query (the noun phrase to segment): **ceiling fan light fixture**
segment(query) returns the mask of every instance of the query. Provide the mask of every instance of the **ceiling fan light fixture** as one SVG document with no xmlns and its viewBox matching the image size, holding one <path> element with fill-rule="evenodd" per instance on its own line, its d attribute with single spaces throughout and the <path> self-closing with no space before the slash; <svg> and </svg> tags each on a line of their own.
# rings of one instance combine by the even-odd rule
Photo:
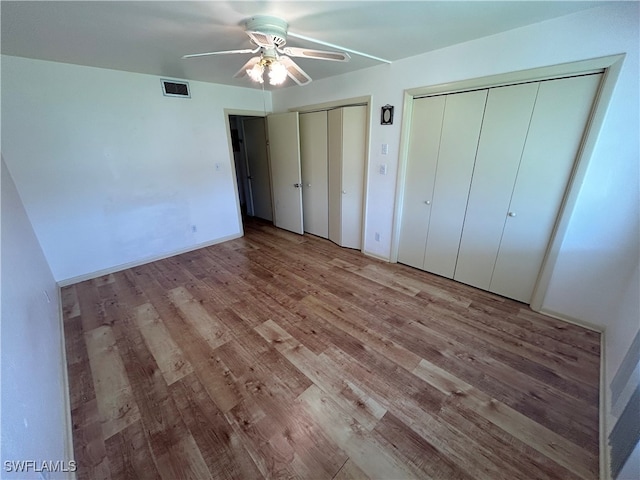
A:
<svg viewBox="0 0 640 480">
<path fill-rule="evenodd" d="M 251 69 L 247 69 L 246 72 L 249 77 L 254 81 L 259 83 L 263 83 L 264 81 L 263 79 L 264 67 L 261 62 L 257 62 Z"/>
<path fill-rule="evenodd" d="M 273 61 L 269 66 L 269 70 L 268 74 L 269 78 L 269 83 L 272 85 L 278 85 L 282 84 L 286 80 L 287 74 L 287 69 L 283 64 L 278 61 Z"/>
</svg>

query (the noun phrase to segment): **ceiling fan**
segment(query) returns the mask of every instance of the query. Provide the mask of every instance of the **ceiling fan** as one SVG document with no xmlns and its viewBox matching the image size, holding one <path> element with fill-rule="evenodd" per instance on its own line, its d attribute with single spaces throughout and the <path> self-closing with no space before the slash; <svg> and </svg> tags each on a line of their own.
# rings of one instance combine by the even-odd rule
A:
<svg viewBox="0 0 640 480">
<path fill-rule="evenodd" d="M 260 83 L 264 82 L 263 74 L 267 71 L 270 85 L 281 85 L 289 77 L 299 85 L 305 85 L 312 81 L 311 77 L 298 66 L 290 57 L 295 57 L 346 62 L 351 58 L 347 52 L 317 50 L 285 46 L 288 34 L 295 37 L 326 45 L 333 46 L 324 42 L 293 34 L 288 32 L 288 25 L 286 21 L 277 17 L 269 16 L 254 16 L 245 21 L 245 31 L 255 48 L 221 51 L 184 55 L 182 59 L 214 55 L 237 54 L 258 54 L 247 61 L 243 67 L 233 77 L 240 78 L 247 75 L 254 81 Z M 363 54 L 348 49 L 351 53 Z"/>
</svg>

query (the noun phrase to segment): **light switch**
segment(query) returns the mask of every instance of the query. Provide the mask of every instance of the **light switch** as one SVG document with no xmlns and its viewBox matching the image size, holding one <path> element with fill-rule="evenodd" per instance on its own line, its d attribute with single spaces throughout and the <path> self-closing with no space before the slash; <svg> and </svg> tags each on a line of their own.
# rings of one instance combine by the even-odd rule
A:
<svg viewBox="0 0 640 480">
<path fill-rule="evenodd" d="M 381 151 L 382 155 L 388 155 L 389 145 L 385 143 L 383 144 L 382 145 L 382 149 Z"/>
<path fill-rule="evenodd" d="M 379 173 L 382 175 L 386 175 L 387 173 L 387 164 L 380 164 L 379 169 Z"/>
</svg>

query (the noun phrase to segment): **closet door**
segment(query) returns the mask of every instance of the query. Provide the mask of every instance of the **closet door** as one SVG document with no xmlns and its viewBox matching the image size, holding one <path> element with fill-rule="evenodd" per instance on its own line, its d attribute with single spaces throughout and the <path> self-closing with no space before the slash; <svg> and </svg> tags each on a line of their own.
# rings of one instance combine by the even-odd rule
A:
<svg viewBox="0 0 640 480">
<path fill-rule="evenodd" d="M 272 114 L 267 116 L 267 120 L 272 186 L 274 217 L 274 226 L 291 231 L 303 235 L 303 220 L 302 203 L 298 112 L 290 113 Z"/>
<path fill-rule="evenodd" d="M 328 210 L 329 214 L 328 231 L 328 238 L 341 246 L 342 228 L 342 216 L 341 214 L 342 202 L 342 110 L 341 109 L 328 110 Z"/>
<path fill-rule="evenodd" d="M 491 279 L 508 211 L 509 204 L 532 114 L 538 87 L 537 82 L 491 89 L 488 95 L 472 180 L 460 246 L 454 276 L 455 280 L 486 290 L 490 288 Z"/>
<path fill-rule="evenodd" d="M 557 217 L 584 133 L 601 78 L 601 74 L 592 75 L 541 82 L 510 204 L 505 217 L 506 221 L 490 287 L 493 292 L 528 303 L 531 297 Z"/>
<path fill-rule="evenodd" d="M 398 250 L 398 261 L 416 268 L 423 268 L 425 251 L 431 208 L 431 203 L 437 163 L 445 104 L 445 95 L 435 97 L 427 97 L 414 100 L 409 141 L 408 156 Z"/>
<path fill-rule="evenodd" d="M 342 140 L 341 217 L 341 246 L 358 249 L 362 249 L 362 228 L 364 185 L 365 143 L 366 141 L 366 107 L 362 106 L 342 107 Z"/>
<path fill-rule="evenodd" d="M 470 92 L 418 99 L 414 100 L 403 212 L 401 227 L 398 260 L 403 263 L 451 278 L 454 273 L 475 157 L 488 90 Z"/>
<path fill-rule="evenodd" d="M 487 95 L 487 90 L 447 95 L 446 100 L 431 206 L 431 210 L 424 259 L 424 269 L 449 278 L 453 277 L 458 253 L 474 164 Z M 431 183 L 428 179 L 427 185 Z"/>
<path fill-rule="evenodd" d="M 364 168 L 366 133 L 366 106 L 361 106 L 337 108 L 328 112 L 328 143 L 329 165 L 329 239 L 341 246 L 352 248 L 361 249 L 362 239 L 362 226 L 364 179 Z"/>
<path fill-rule="evenodd" d="M 319 111 L 321 112 L 305 113 L 299 115 L 300 129 L 300 137 L 303 209 L 304 231 L 328 239 L 328 171 L 327 130 L 327 111 Z"/>
</svg>

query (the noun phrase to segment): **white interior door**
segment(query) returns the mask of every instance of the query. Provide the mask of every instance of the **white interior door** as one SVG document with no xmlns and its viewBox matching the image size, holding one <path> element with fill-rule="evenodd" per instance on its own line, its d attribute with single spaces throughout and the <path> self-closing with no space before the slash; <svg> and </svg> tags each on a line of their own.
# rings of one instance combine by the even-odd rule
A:
<svg viewBox="0 0 640 480">
<path fill-rule="evenodd" d="M 342 107 L 343 117 L 342 152 L 342 189 L 341 194 L 342 198 L 341 215 L 341 246 L 358 249 L 362 249 L 362 227 L 364 184 L 365 145 L 366 137 L 366 106 L 361 106 Z"/>
<path fill-rule="evenodd" d="M 273 197 L 274 217 L 274 223 L 277 227 L 303 235 L 302 181 L 301 177 L 299 125 L 297 112 L 285 113 L 268 115 L 267 120 Z"/>
<path fill-rule="evenodd" d="M 475 159 L 488 90 L 479 90 L 470 92 L 447 95 L 446 99 L 438 159 L 431 208 L 431 213 L 424 257 L 424 269 L 431 272 L 450 278 L 454 275 Z"/>
<path fill-rule="evenodd" d="M 495 88 L 489 91 L 468 202 L 454 279 L 485 290 L 489 289 L 510 199 L 524 146 L 538 88 L 538 83 L 530 83 L 505 87 Z"/>
<path fill-rule="evenodd" d="M 601 74 L 541 82 L 519 170 L 508 211 L 505 217 L 506 221 L 490 287 L 491 291 L 529 304 L 547 247 L 566 189 L 600 82 Z"/>
<path fill-rule="evenodd" d="M 302 179 L 303 217 L 304 231 L 328 239 L 328 190 L 327 111 L 318 111 L 320 112 L 304 113 L 299 115 L 301 166 Z"/>
<path fill-rule="evenodd" d="M 252 207 L 248 209 L 250 214 L 266 220 L 273 221 L 272 203 L 268 155 L 266 144 L 266 131 L 264 118 L 260 117 L 242 119 L 243 134 L 247 159 L 248 172 L 250 192 Z"/>
</svg>

